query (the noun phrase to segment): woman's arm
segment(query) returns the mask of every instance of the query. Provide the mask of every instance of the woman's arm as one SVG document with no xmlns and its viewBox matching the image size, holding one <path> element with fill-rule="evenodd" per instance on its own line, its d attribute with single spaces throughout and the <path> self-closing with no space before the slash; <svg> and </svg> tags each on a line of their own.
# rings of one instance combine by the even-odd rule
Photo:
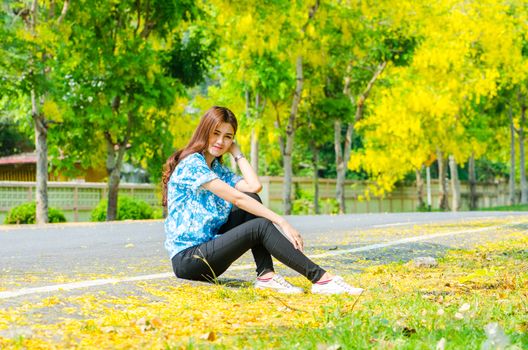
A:
<svg viewBox="0 0 528 350">
<path fill-rule="evenodd" d="M 287 237 L 289 238 L 296 249 L 303 250 L 303 241 L 301 236 L 298 231 L 294 228 L 282 217 L 266 207 L 254 199 L 227 184 L 219 179 L 215 179 L 202 185 L 203 188 L 228 201 L 239 208 L 255 215 L 256 216 L 266 218 L 279 226 Z"/>
<path fill-rule="evenodd" d="M 262 186 L 257 175 L 246 158 L 243 157 L 237 160 L 237 164 L 242 174 L 243 179 L 236 184 L 235 188 L 240 191 L 245 192 L 257 193 L 261 191 Z M 234 141 L 229 150 L 230 153 L 235 157 L 241 154 L 240 148 L 238 146 Z"/>
</svg>

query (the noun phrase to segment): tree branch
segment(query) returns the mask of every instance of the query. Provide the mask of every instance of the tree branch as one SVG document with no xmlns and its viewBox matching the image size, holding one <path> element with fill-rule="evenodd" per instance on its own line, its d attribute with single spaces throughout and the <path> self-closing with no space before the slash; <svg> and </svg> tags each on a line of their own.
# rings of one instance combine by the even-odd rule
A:
<svg viewBox="0 0 528 350">
<path fill-rule="evenodd" d="M 31 9 L 31 19 L 30 26 L 31 32 L 34 37 L 35 34 L 36 25 L 37 21 L 37 14 L 38 2 L 39 1 L 35 0 L 32 2 Z"/>
<path fill-rule="evenodd" d="M 54 0 L 52 0 L 50 1 L 49 10 L 49 14 L 47 15 L 51 18 L 54 18 L 55 16 L 55 10 L 56 4 Z"/>
<path fill-rule="evenodd" d="M 303 26 L 302 30 L 303 34 L 306 30 L 308 25 L 315 15 L 316 12 L 320 4 L 320 0 L 316 0 L 315 4 L 311 7 L 309 13 L 309 17 L 307 21 Z"/>
<path fill-rule="evenodd" d="M 118 113 L 119 112 L 120 104 L 121 100 L 119 95 L 116 95 L 112 102 L 112 110 L 114 113 Z"/>
<path fill-rule="evenodd" d="M 387 61 L 383 61 L 385 62 L 380 63 L 377 68 L 375 72 L 364 91 L 363 92 L 359 97 L 357 103 L 355 119 L 355 122 L 358 122 L 362 117 L 363 112 L 364 104 L 369 95 L 372 88 L 374 84 L 387 65 Z"/>
<path fill-rule="evenodd" d="M 141 33 L 141 37 L 145 39 L 149 36 L 151 30 L 153 25 L 150 21 L 149 23 L 150 9 L 150 2 L 151 1 L 147 0 L 146 10 L 145 17 L 145 24 L 142 32 Z"/>
<path fill-rule="evenodd" d="M 60 25 L 64 19 L 64 17 L 65 17 L 69 7 L 69 0 L 65 0 L 63 6 L 61 13 L 56 23 Z"/>
<path fill-rule="evenodd" d="M 344 80 L 343 94 L 344 94 L 350 98 L 350 88 L 351 78 L 350 74 L 352 67 L 352 62 L 351 62 L 347 65 L 346 74 Z"/>
<path fill-rule="evenodd" d="M 295 131 L 295 127 L 294 123 L 297 115 L 299 103 L 300 103 L 303 85 L 303 60 L 301 55 L 298 55 L 296 63 L 296 88 L 295 90 L 290 114 L 286 128 L 287 135 L 292 135 Z"/>
<path fill-rule="evenodd" d="M 125 136 L 121 145 L 123 149 L 126 149 L 130 139 L 132 131 L 133 117 L 133 113 L 131 112 L 130 111 L 127 115 L 127 127 L 126 131 Z"/>
<path fill-rule="evenodd" d="M 284 138 L 282 134 L 282 128 L 279 110 L 278 107 L 278 103 L 274 103 L 272 100 L 272 104 L 275 110 L 276 114 L 276 118 L 275 127 L 278 129 L 279 133 L 279 145 L 282 156 L 284 153 L 285 147 L 285 143 Z"/>
<path fill-rule="evenodd" d="M 141 0 L 137 0 L 136 2 L 137 10 L 137 23 L 136 27 L 134 31 L 134 37 L 136 37 L 138 31 L 141 23 L 141 13 L 140 9 L 141 5 Z"/>
<path fill-rule="evenodd" d="M 275 110 L 276 114 L 276 126 L 280 129 L 282 129 L 280 116 L 278 108 L 278 103 L 271 102 Z"/>
</svg>

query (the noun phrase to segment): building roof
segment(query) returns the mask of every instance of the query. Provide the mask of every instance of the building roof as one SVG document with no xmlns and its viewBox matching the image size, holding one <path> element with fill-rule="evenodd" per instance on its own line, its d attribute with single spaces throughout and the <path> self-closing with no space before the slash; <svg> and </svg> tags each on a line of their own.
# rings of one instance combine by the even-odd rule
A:
<svg viewBox="0 0 528 350">
<path fill-rule="evenodd" d="M 2 157 L 0 157 L 0 165 L 19 164 L 35 164 L 37 161 L 37 157 L 36 152 L 27 152 L 29 153 L 24 153 Z"/>
</svg>

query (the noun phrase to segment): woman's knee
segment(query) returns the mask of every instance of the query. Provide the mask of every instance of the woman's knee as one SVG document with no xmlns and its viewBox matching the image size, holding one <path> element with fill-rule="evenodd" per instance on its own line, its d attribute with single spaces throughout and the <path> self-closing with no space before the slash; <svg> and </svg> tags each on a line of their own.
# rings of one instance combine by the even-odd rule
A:
<svg viewBox="0 0 528 350">
<path fill-rule="evenodd" d="M 258 217 L 252 221 L 260 227 L 265 229 L 266 228 L 271 225 L 272 225 L 272 222 L 268 219 L 262 217 Z"/>
<path fill-rule="evenodd" d="M 190 259 L 185 259 L 177 264 L 173 264 L 173 269 L 176 276 L 177 277 L 182 279 L 198 281 L 205 281 L 209 282 L 213 281 L 216 277 L 222 274 L 228 267 L 219 269 L 215 266 L 211 266 L 204 258 L 200 258 L 197 256 L 193 256 L 192 260 Z"/>
<path fill-rule="evenodd" d="M 269 237 L 270 234 L 274 235 L 273 234 L 278 231 L 274 225 L 273 222 L 268 219 L 260 217 L 257 218 L 252 221 L 258 226 L 258 231 L 262 238 L 260 239 L 264 239 L 264 237 Z"/>
<path fill-rule="evenodd" d="M 260 197 L 257 193 L 245 192 L 243 192 L 247 195 L 261 203 L 262 203 L 262 201 Z"/>
</svg>

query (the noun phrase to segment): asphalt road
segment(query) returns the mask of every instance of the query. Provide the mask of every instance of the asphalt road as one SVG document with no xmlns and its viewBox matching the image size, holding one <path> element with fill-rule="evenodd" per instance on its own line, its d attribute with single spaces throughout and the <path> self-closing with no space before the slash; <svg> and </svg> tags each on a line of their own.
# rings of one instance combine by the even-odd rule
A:
<svg viewBox="0 0 528 350">
<path fill-rule="evenodd" d="M 156 268 L 165 262 L 168 267 L 168 259 L 163 246 L 164 236 L 162 220 L 136 222 L 90 223 L 9 226 L 5 225 L 0 226 L 0 276 L 29 273 L 105 273 L 137 268 L 145 271 Z M 520 217 L 528 214 L 521 212 L 460 212 L 458 213 L 416 213 L 370 214 L 330 216 L 291 216 L 286 218 L 303 234 L 307 246 L 314 248 L 340 242 L 348 233 L 369 229 L 379 229 L 448 222 L 461 222 L 478 219 L 487 220 L 495 218 Z"/>
<path fill-rule="evenodd" d="M 162 288 L 184 284 L 202 284 L 176 279 L 172 273 L 169 259 L 163 247 L 164 235 L 162 221 L 60 224 L 17 226 L 0 226 L 0 309 L 9 312 L 33 305 L 40 317 L 48 322 L 58 322 L 65 318 L 86 316 L 71 316 L 62 309 L 73 297 L 89 298 L 104 295 L 115 299 L 135 297 L 157 300 L 158 296 L 149 294 L 144 287 Z M 528 235 L 528 212 L 462 212 L 458 213 L 415 213 L 326 216 L 292 216 L 286 218 L 303 234 L 305 241 L 305 253 L 317 263 L 328 270 L 350 277 L 368 266 L 383 264 L 395 261 L 408 261 L 419 256 L 441 256 L 449 249 L 466 248 L 489 241 L 507 240 L 514 235 Z M 243 285 L 254 278 L 254 264 L 250 253 L 247 253 L 220 277 L 220 283 Z M 0 332 L 0 336 L 14 337 L 31 332 L 28 327 L 14 326 Z M 279 264 L 276 270 L 285 276 L 297 276 L 295 272 Z M 51 298 L 65 301 L 54 305 L 43 306 L 42 301 Z"/>
</svg>

